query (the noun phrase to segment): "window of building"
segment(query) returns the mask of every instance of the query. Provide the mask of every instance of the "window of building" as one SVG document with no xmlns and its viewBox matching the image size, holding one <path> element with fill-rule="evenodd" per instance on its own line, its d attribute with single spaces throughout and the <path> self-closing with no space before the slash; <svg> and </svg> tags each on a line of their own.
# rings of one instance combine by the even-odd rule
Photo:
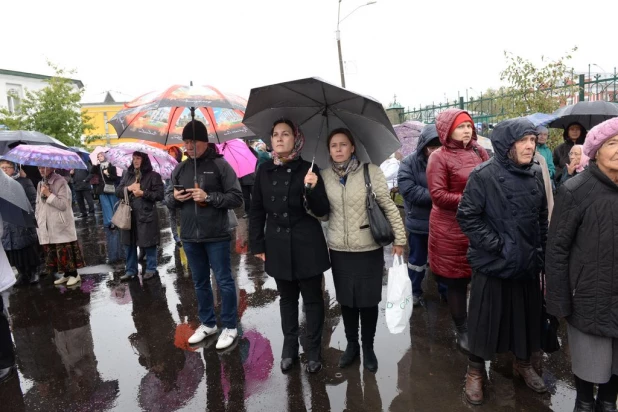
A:
<svg viewBox="0 0 618 412">
<path fill-rule="evenodd" d="M 22 86 L 20 85 L 6 83 L 7 97 L 7 102 L 8 110 L 13 114 L 21 102 L 22 94 Z"/>
</svg>

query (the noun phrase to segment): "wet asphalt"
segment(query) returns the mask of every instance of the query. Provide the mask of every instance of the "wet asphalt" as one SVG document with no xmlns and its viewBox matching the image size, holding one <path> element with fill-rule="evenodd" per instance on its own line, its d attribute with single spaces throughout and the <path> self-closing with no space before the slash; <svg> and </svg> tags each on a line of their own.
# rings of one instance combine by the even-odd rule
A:
<svg viewBox="0 0 618 412">
<path fill-rule="evenodd" d="M 185 255 L 173 242 L 165 208 L 158 208 L 162 242 L 159 251 L 159 277 L 146 281 L 119 282 L 124 266 L 118 231 L 103 230 L 102 215 L 75 220 L 87 267 L 81 270 L 82 284 L 72 288 L 53 286 L 51 277 L 43 278 L 39 285 L 16 288 L 5 294 L 16 349 L 18 374 L 0 386 L 0 411 L 270 411 L 571 411 L 575 397 L 564 328 L 560 331 L 564 349 L 552 355 L 545 355 L 543 377 L 550 390 L 547 394 L 536 394 L 517 378 L 513 378 L 510 354 L 504 354 L 487 363 L 488 373 L 484 406 L 474 407 L 466 404 L 462 394 L 467 359 L 456 348 L 452 324 L 447 306 L 439 302 L 435 282 L 427 278 L 424 283 L 426 306 L 414 308 L 409 327 L 399 335 L 390 335 L 384 319 L 385 276 L 375 346 L 380 368 L 375 374 L 365 371 L 359 359 L 347 369 L 339 369 L 336 364 L 346 345 L 343 326 L 330 272 L 325 273 L 324 290 L 326 317 L 323 339 L 323 370 L 315 375 L 308 374 L 302 366 L 306 360 L 301 353 L 301 364 L 285 375 L 278 369 L 283 339 L 280 331 L 278 297 L 274 280 L 264 273 L 262 262 L 249 254 L 247 220 L 240 218 L 232 240 L 232 264 L 237 286 L 240 321 L 240 339 L 224 353 L 215 350 L 213 337 L 194 349 L 185 342 L 198 325 L 196 299 Z M 390 250 L 385 248 L 386 267 L 391 265 Z"/>
</svg>

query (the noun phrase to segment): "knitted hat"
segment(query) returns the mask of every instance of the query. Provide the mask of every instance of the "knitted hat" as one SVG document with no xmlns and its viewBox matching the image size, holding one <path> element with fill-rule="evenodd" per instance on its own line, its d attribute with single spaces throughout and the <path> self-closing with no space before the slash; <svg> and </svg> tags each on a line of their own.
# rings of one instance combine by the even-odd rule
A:
<svg viewBox="0 0 618 412">
<path fill-rule="evenodd" d="M 608 140 L 613 137 L 618 135 L 618 117 L 616 117 L 605 121 L 594 127 L 587 133 L 586 139 L 583 145 L 583 153 L 592 159 L 596 159 L 596 154 L 600 147 Z"/>
<path fill-rule="evenodd" d="M 182 135 L 182 140 L 194 140 L 199 141 L 208 142 L 208 133 L 205 125 L 201 122 L 197 120 L 192 120 L 183 128 Z M 193 124 L 195 124 L 195 138 L 193 132 Z"/>
<path fill-rule="evenodd" d="M 470 116 L 467 112 L 463 112 L 458 115 L 457 116 L 453 122 L 449 131 L 448 136 L 450 136 L 453 132 L 461 123 L 466 122 L 470 122 L 473 126 L 474 128 L 474 124 L 471 117 Z"/>
</svg>

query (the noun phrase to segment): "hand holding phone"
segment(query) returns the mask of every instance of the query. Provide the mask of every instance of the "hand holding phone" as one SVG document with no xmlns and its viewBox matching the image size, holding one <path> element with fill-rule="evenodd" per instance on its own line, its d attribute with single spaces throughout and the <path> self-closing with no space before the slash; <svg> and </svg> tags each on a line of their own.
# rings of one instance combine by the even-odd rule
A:
<svg viewBox="0 0 618 412">
<path fill-rule="evenodd" d="M 186 191 L 186 189 L 181 185 L 174 185 L 174 198 L 179 201 L 184 202 L 192 198 L 192 194 Z"/>
</svg>

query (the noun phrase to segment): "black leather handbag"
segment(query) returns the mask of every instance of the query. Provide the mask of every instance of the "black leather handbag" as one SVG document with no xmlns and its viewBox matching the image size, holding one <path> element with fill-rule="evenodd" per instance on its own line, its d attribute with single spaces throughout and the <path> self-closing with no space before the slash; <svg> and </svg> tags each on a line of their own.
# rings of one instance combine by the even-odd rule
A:
<svg viewBox="0 0 618 412">
<path fill-rule="evenodd" d="M 395 238 L 391 225 L 376 200 L 376 196 L 373 190 L 369 174 L 368 164 L 364 164 L 364 175 L 367 194 L 366 195 L 366 208 L 371 232 L 376 243 L 381 246 L 385 246 L 391 244 Z"/>
<path fill-rule="evenodd" d="M 546 353 L 552 353 L 558 351 L 560 348 L 558 337 L 559 320 L 551 314 L 547 313 L 545 297 L 545 273 L 541 273 L 542 293 L 541 332 L 541 349 Z"/>
</svg>

